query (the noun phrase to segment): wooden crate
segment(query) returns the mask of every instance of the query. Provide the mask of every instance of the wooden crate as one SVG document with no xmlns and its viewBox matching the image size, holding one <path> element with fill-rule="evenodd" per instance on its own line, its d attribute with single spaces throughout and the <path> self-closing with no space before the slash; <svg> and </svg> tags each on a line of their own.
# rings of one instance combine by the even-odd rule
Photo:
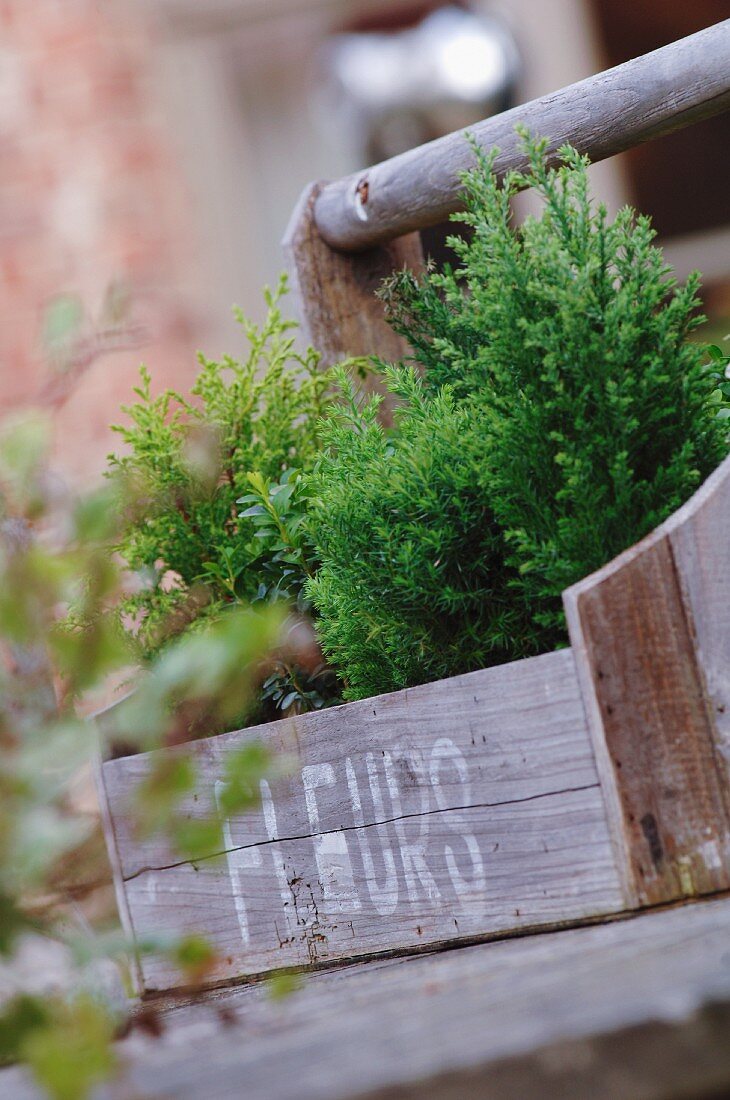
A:
<svg viewBox="0 0 730 1100">
<path fill-rule="evenodd" d="M 217 983 L 291 966 L 312 966 L 576 923 L 730 888 L 730 458 L 680 511 L 644 541 L 565 594 L 572 648 L 164 751 L 191 752 L 199 765 L 200 785 L 185 807 L 193 819 L 211 805 L 227 754 L 256 739 L 292 765 L 279 779 L 261 782 L 261 809 L 232 819 L 225 827 L 226 854 L 181 863 L 158 836 L 140 841 L 132 832 L 127 806 L 155 753 L 105 761 L 100 774 L 121 909 L 135 939 L 170 929 L 206 932 L 221 959 L 210 981 Z M 180 978 L 169 962 L 152 955 L 138 961 L 141 991 L 173 989 Z"/>
<path fill-rule="evenodd" d="M 564 594 L 572 648 L 162 752 L 192 752 L 199 764 L 200 785 L 185 807 L 192 818 L 213 806 L 226 755 L 255 738 L 292 763 L 288 773 L 261 783 L 261 808 L 225 824 L 225 852 L 181 862 L 159 838 L 138 841 L 131 830 L 129 802 L 153 757 L 141 755 L 106 761 L 100 766 L 100 786 L 121 914 L 135 940 L 166 930 L 204 931 L 218 952 L 214 985 L 290 966 L 318 966 L 602 919 L 730 888 L 730 458 L 681 509 L 648 538 Z M 462 135 L 455 134 L 343 180 L 307 188 L 287 230 L 285 249 L 306 332 L 329 360 L 376 351 L 394 359 L 408 350 L 386 325 L 372 291 L 395 266 L 422 263 L 417 229 L 442 219 L 459 206 L 460 176 L 471 155 Z M 523 166 L 513 127 L 519 121 L 550 138 L 551 156 L 566 139 L 596 160 L 730 107 L 730 19 L 707 30 L 472 128 L 482 146 L 499 145 L 498 172 Z M 166 960 L 150 956 L 137 960 L 140 992 L 175 989 L 180 977 Z"/>
</svg>

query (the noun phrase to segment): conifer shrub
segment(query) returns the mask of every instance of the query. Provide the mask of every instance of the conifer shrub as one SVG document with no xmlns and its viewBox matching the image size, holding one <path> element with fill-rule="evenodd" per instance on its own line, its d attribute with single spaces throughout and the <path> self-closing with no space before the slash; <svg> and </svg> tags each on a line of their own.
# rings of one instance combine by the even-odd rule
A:
<svg viewBox="0 0 730 1100">
<path fill-rule="evenodd" d="M 553 648 L 566 640 L 560 592 L 648 533 L 684 501 L 727 452 L 728 393 L 705 361 L 705 350 L 686 338 L 700 322 L 697 275 L 680 287 L 655 246 L 649 219 L 626 207 L 613 221 L 590 201 L 586 159 L 566 145 L 557 169 L 546 165 L 546 143 L 523 135 L 528 169 L 497 181 L 493 157 L 475 147 L 476 167 L 464 177 L 465 211 L 454 218 L 471 228 L 469 239 L 450 239 L 460 264 L 419 277 L 399 272 L 382 291 L 391 322 L 410 342 L 422 374 L 386 369 L 385 383 L 401 402 L 392 433 L 377 426 L 372 402 L 358 408 L 345 385 L 343 412 L 324 437 L 327 449 L 311 478 L 310 531 L 321 566 L 308 588 L 317 611 L 324 650 L 344 676 L 350 699 Z M 514 193 L 528 185 L 542 198 L 542 213 L 515 227 L 510 204 Z"/>
<path fill-rule="evenodd" d="M 402 403 L 396 407 L 394 431 L 386 431 L 376 417 L 380 396 L 360 400 L 344 370 L 338 376 L 344 400 L 324 429 L 325 450 L 308 482 L 311 533 L 321 565 L 306 587 L 318 613 L 317 628 L 325 652 L 344 678 L 347 698 L 360 698 L 508 659 L 517 636 L 529 647 L 530 622 L 508 589 L 501 535 L 477 476 L 481 459 L 481 440 L 468 407 L 455 400 L 448 386 L 429 394 L 411 366 L 385 370 L 386 388 Z"/>
<path fill-rule="evenodd" d="M 123 453 L 110 456 L 110 473 L 134 488 L 135 510 L 130 512 L 117 548 L 136 581 L 120 607 L 121 616 L 135 640 L 138 658 L 148 663 L 177 635 L 197 629 L 235 606 L 284 600 L 303 611 L 301 592 L 308 569 L 298 531 L 305 514 L 301 475 L 311 467 L 319 446 L 319 424 L 328 403 L 329 375 L 319 368 L 319 356 L 311 348 L 300 354 L 294 349 L 294 324 L 281 316 L 280 301 L 287 285 L 283 278 L 275 292 L 266 291 L 267 316 L 259 327 L 237 313 L 248 347 L 241 361 L 228 356 L 217 362 L 200 355 L 200 369 L 189 399 L 171 390 L 153 396 L 149 372 L 143 369 L 136 403 L 122 408 L 129 422 L 115 427 L 126 447 Z M 332 684 L 321 681 L 320 669 L 296 669 L 289 665 L 275 668 L 262 693 L 276 711 L 299 701 L 305 709 L 321 705 Z"/>
</svg>

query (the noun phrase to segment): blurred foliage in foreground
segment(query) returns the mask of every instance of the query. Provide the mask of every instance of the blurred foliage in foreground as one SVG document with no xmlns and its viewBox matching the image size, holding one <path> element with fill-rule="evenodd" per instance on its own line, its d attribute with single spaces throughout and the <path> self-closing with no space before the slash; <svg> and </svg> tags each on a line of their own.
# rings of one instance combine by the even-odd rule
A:
<svg viewBox="0 0 730 1100">
<path fill-rule="evenodd" d="M 0 971 L 0 1063 L 27 1061 L 37 1080 L 55 1100 L 84 1100 L 92 1086 L 115 1070 L 113 1038 L 124 1025 L 124 997 L 111 1001 L 100 994 L 94 978 L 100 959 L 124 959 L 128 946 L 116 931 L 96 935 L 74 919 L 74 905 L 64 893 L 63 881 L 80 860 L 94 819 L 78 811 L 73 791 L 99 751 L 97 726 L 82 717 L 91 695 L 109 680 L 132 676 L 130 642 L 114 611 L 129 580 L 108 549 L 119 540 L 120 527 L 140 504 L 122 476 L 86 497 L 73 497 L 53 476 L 47 464 L 48 425 L 40 415 L 29 415 L 0 427 Z M 262 663 L 281 635 L 281 614 L 271 607 L 259 612 L 237 607 L 207 629 L 172 644 L 135 679 L 133 700 L 105 723 L 104 735 L 133 751 L 188 741 L 196 731 L 219 729 L 246 708 L 255 685 L 271 670 Z M 222 822 L 211 802 L 209 818 L 191 824 L 180 811 L 181 801 L 196 781 L 194 762 L 186 755 L 175 754 L 175 767 L 162 765 L 151 773 L 133 808 L 141 832 L 164 832 L 184 859 L 215 845 Z M 262 746 L 250 745 L 230 759 L 220 802 L 222 814 L 234 814 L 252 805 L 268 761 Z M 167 952 L 194 986 L 216 962 L 209 946 L 197 936 L 143 944 L 142 950 Z M 41 957 L 52 941 L 62 952 L 71 980 L 54 989 L 42 988 L 37 964 L 29 982 L 24 980 L 21 956 Z"/>
</svg>

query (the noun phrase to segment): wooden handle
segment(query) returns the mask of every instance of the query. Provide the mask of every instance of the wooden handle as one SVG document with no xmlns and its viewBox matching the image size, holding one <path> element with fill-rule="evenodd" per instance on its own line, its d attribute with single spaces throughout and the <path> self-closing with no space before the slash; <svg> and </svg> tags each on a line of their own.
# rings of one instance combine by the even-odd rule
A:
<svg viewBox="0 0 730 1100">
<path fill-rule="evenodd" d="M 519 122 L 549 141 L 552 154 L 567 141 L 597 162 L 637 145 L 730 108 L 730 18 L 669 45 L 467 128 L 483 149 L 500 148 L 495 167 L 499 175 L 527 166 L 514 129 Z M 325 241 L 333 248 L 348 251 L 361 250 L 440 222 L 461 207 L 461 173 L 473 166 L 473 156 L 462 131 L 458 131 L 323 187 L 314 205 L 315 223 Z"/>
<path fill-rule="evenodd" d="M 730 888 L 730 461 L 729 457 L 686 505 L 646 539 L 563 594 L 570 632 L 610 825 L 627 895 L 637 904 L 650 904 Z"/>
</svg>

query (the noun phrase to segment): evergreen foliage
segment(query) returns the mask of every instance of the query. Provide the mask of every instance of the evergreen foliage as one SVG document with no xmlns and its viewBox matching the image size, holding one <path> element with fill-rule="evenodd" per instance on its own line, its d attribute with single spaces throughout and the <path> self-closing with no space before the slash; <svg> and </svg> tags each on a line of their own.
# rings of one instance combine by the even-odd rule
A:
<svg viewBox="0 0 730 1100">
<path fill-rule="evenodd" d="M 501 537 L 476 474 L 481 462 L 481 442 L 468 409 L 456 401 L 447 387 L 428 395 L 412 367 L 386 369 L 387 388 L 401 400 L 392 434 L 377 421 L 378 396 L 361 403 L 344 370 L 338 375 L 344 399 L 338 417 L 331 416 L 325 432 L 326 449 L 310 479 L 310 529 L 322 564 L 307 589 L 319 614 L 317 628 L 325 653 L 347 682 L 346 698 L 364 697 L 508 659 L 517 636 L 529 648 L 530 623 L 507 589 Z"/>
<path fill-rule="evenodd" d="M 111 474 L 118 476 L 137 504 L 128 517 L 118 549 L 136 580 L 135 587 L 121 603 L 120 614 L 136 641 L 139 659 L 151 661 L 174 636 L 199 628 L 235 606 L 261 602 L 284 602 L 306 611 L 300 592 L 310 566 L 304 557 L 300 529 L 306 507 L 300 475 L 312 466 L 318 447 L 319 423 L 328 404 L 329 374 L 319 369 L 319 356 L 311 348 L 301 355 L 294 349 L 293 323 L 283 319 L 279 305 L 287 282 L 282 278 L 276 292 L 265 291 L 268 314 L 260 327 L 237 314 L 249 347 L 244 358 L 215 361 L 199 356 L 201 368 L 188 399 L 171 390 L 154 397 L 149 373 L 143 369 L 136 403 L 123 409 L 131 422 L 115 428 L 126 445 L 126 453 L 110 456 Z M 297 668 L 288 661 L 278 665 L 262 696 L 269 710 L 323 706 L 334 689 L 319 668 Z"/>
<path fill-rule="evenodd" d="M 497 182 L 491 157 L 475 148 L 476 168 L 465 176 L 465 212 L 454 217 L 471 228 L 469 239 L 450 239 L 461 264 L 417 278 L 403 271 L 382 292 L 393 325 L 409 339 L 424 375 L 386 369 L 386 385 L 403 402 L 391 435 L 377 427 L 373 403 L 357 408 L 346 385 L 342 416 L 326 433 L 327 450 L 311 480 L 311 532 L 322 566 L 310 586 L 326 654 L 344 674 L 351 699 L 550 648 L 566 640 L 560 592 L 649 532 L 682 503 L 727 452 L 728 392 L 704 363 L 705 351 L 686 337 L 700 323 L 697 276 L 679 287 L 655 245 L 650 220 L 626 208 L 610 223 L 603 207 L 590 204 L 586 159 L 564 146 L 559 168 L 546 166 L 546 144 L 523 135 L 529 168 Z M 511 197 L 524 186 L 533 187 L 543 200 L 542 215 L 514 227 Z"/>
</svg>

